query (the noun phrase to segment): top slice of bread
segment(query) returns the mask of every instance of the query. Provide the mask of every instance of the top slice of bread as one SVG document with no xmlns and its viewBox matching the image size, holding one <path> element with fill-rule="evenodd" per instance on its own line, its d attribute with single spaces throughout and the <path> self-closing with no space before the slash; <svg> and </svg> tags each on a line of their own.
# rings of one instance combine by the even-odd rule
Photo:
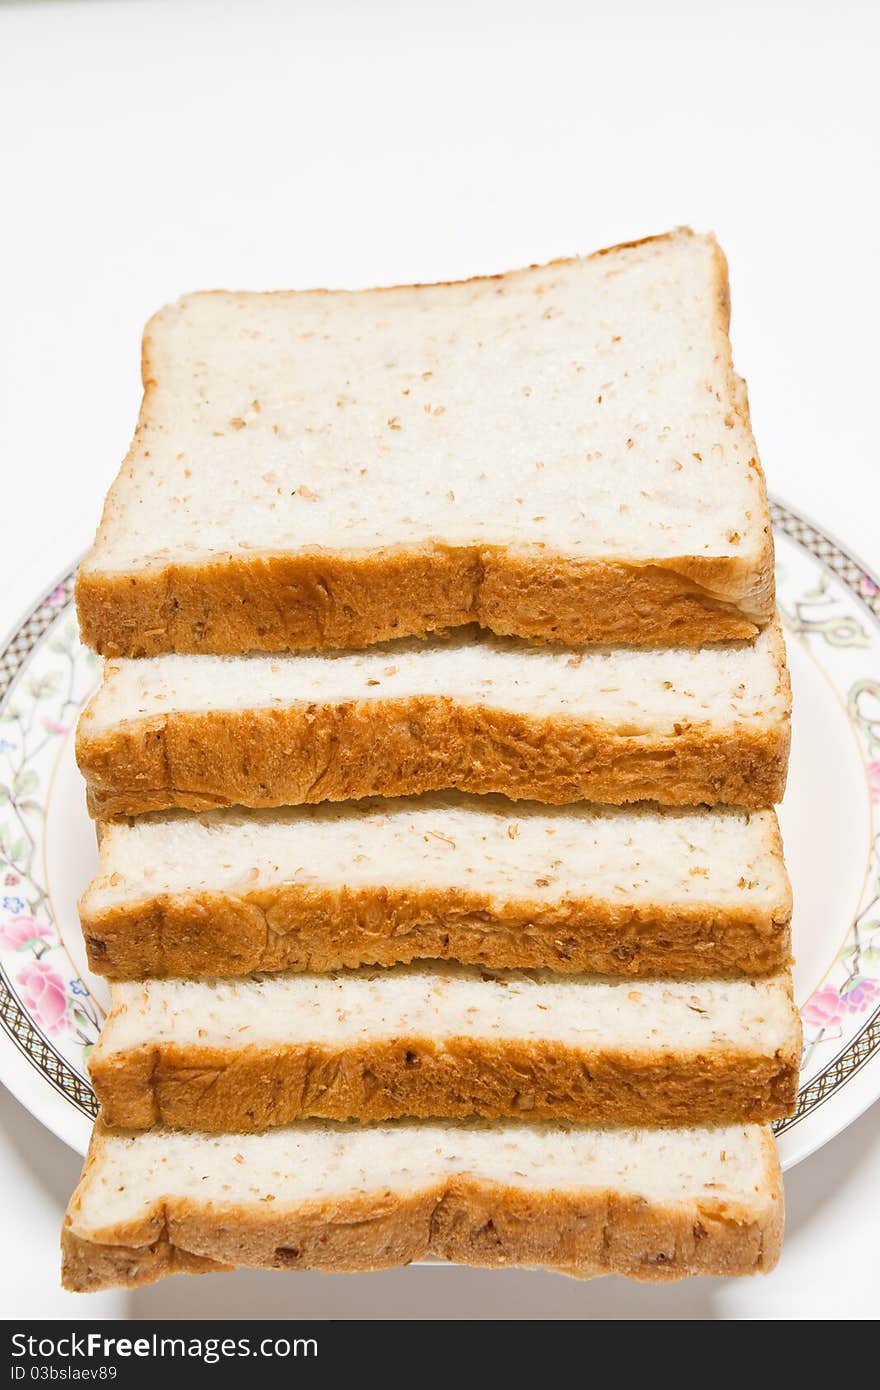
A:
<svg viewBox="0 0 880 1390">
<path fill-rule="evenodd" d="M 752 637 L 773 611 L 772 541 L 765 489 L 742 386 L 731 367 L 726 262 L 714 238 L 681 231 L 594 255 L 468 282 L 355 292 L 211 293 L 191 295 L 158 313 L 146 329 L 143 352 L 144 397 L 134 442 L 109 496 L 94 547 L 81 569 L 76 596 L 85 640 L 104 654 L 137 656 L 176 651 L 215 653 L 357 646 L 476 621 L 499 634 L 572 642 L 692 643 Z"/>
</svg>

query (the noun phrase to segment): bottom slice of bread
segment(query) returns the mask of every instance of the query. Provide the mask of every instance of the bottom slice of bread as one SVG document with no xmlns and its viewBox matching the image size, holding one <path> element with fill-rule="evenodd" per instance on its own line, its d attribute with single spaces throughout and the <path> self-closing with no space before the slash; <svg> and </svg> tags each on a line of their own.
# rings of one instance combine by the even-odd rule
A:
<svg viewBox="0 0 880 1390">
<path fill-rule="evenodd" d="M 81 1179 L 66 1214 L 62 1241 L 64 1286 L 77 1291 L 150 1283 L 172 1272 L 201 1272 L 242 1266 L 346 1272 L 387 1268 L 430 1256 L 477 1266 L 541 1266 L 585 1277 L 612 1272 L 641 1280 L 670 1280 L 692 1275 L 739 1275 L 772 1269 L 779 1256 L 783 1225 L 782 1182 L 772 1133 L 760 1126 L 657 1130 L 599 1130 L 552 1125 L 414 1122 L 377 1127 L 307 1124 L 257 1135 L 210 1135 L 155 1131 L 132 1135 L 97 1127 Z"/>
</svg>

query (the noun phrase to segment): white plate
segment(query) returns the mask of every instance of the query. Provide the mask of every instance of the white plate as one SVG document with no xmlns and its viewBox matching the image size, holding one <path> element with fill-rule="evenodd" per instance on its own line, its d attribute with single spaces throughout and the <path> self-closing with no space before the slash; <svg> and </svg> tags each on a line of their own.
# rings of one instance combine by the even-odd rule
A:
<svg viewBox="0 0 880 1390">
<path fill-rule="evenodd" d="M 880 844 L 872 811 L 880 799 L 880 588 L 874 576 L 829 537 L 794 513 L 778 505 L 774 508 L 779 602 L 787 632 L 795 702 L 791 772 L 781 820 L 795 896 L 796 991 L 804 1019 L 805 1042 L 797 1113 L 777 1126 L 783 1165 L 789 1168 L 853 1121 L 880 1093 Z M 0 653 L 0 1078 L 40 1121 L 76 1149 L 85 1152 L 95 1105 L 85 1065 L 107 1005 L 107 986 L 87 971 L 75 902 L 97 863 L 95 840 L 73 754 L 73 730 L 79 710 L 97 680 L 99 661 L 78 643 L 69 574 L 56 583 L 12 633 Z"/>
</svg>

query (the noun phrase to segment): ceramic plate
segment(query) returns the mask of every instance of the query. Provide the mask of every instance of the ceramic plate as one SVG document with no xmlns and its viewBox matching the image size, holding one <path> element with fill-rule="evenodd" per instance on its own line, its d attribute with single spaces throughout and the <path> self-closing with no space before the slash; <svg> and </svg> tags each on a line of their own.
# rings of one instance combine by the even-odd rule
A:
<svg viewBox="0 0 880 1390">
<path fill-rule="evenodd" d="M 880 588 L 876 579 L 840 545 L 791 510 L 775 505 L 779 607 L 785 624 L 795 701 L 791 771 L 781 819 L 794 895 L 795 988 L 805 1027 L 799 1099 L 796 1113 L 777 1126 L 784 1167 L 792 1166 L 854 1120 L 880 1093 L 880 842 L 872 809 L 880 800 Z M 74 758 L 74 729 L 79 710 L 98 680 L 99 661 L 79 644 L 71 596 L 73 573 L 61 578 L 7 638 L 0 658 L 0 1078 L 39 1120 L 73 1147 L 85 1152 L 95 1105 L 86 1065 L 108 1003 L 107 986 L 87 971 L 76 902 L 97 864 L 96 844 Z"/>
</svg>

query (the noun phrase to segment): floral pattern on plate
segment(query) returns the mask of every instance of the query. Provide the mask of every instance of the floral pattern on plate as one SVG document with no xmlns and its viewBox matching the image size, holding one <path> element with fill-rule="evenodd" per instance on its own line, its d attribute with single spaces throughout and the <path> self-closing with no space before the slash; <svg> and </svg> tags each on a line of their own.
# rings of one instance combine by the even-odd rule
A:
<svg viewBox="0 0 880 1390">
<path fill-rule="evenodd" d="M 828 966 L 824 978 L 801 1006 L 804 1037 L 798 1105 L 794 1115 L 775 1125 L 778 1136 L 789 1132 L 868 1063 L 880 1061 L 880 836 L 876 832 L 880 785 L 880 587 L 872 575 L 824 534 L 792 512 L 776 505 L 773 509 L 778 541 L 777 589 L 778 605 L 787 637 L 801 641 L 834 687 L 845 707 L 861 753 L 871 807 L 872 826 L 864 889 L 849 931 Z"/>
<path fill-rule="evenodd" d="M 30 628 L 37 638 L 22 662 L 13 668 L 15 640 L 3 655 L 2 677 L 7 681 L 0 705 L 0 967 L 4 996 L 3 1023 L 9 1030 L 23 1013 L 33 1034 L 45 1045 L 34 1049 L 35 1064 L 45 1066 L 47 1049 L 56 1054 L 55 1080 L 67 1067 L 73 1074 L 65 1091 L 74 1104 L 92 1114 L 96 1108 L 87 1079 L 86 1060 L 102 1026 L 103 1012 L 73 963 L 60 934 L 45 878 L 44 821 L 55 768 L 63 741 L 72 737 L 79 711 L 99 676 L 99 659 L 80 644 L 71 599 L 71 579 L 54 587 L 16 636 Z"/>
</svg>

